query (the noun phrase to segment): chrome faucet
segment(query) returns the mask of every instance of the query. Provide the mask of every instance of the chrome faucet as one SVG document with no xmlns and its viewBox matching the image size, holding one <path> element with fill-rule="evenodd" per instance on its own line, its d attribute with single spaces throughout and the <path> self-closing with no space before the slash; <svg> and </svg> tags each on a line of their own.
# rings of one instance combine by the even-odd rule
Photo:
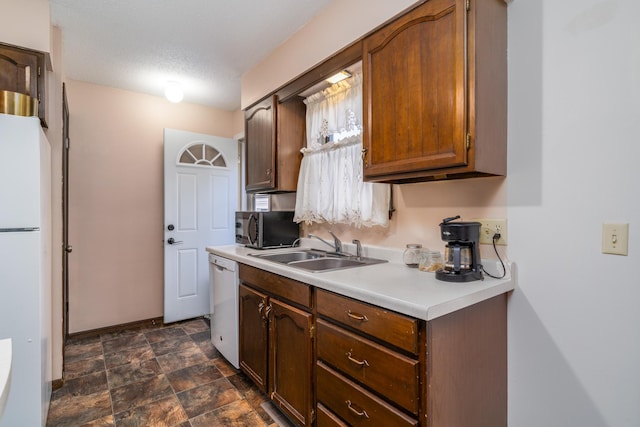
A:
<svg viewBox="0 0 640 427">
<path fill-rule="evenodd" d="M 361 258 L 362 254 L 362 247 L 361 242 L 357 239 L 355 239 L 351 242 L 356 245 L 356 256 L 359 260 Z"/>
<path fill-rule="evenodd" d="M 336 253 L 342 253 L 342 243 L 338 237 L 331 231 L 329 231 L 329 233 L 334 239 L 334 245 Z"/>
<path fill-rule="evenodd" d="M 333 248 L 336 253 L 342 253 L 342 243 L 336 235 L 331 231 L 329 231 L 329 232 L 334 239 L 334 243 L 332 244 L 324 239 L 316 235 L 312 234 L 308 234 L 308 238 L 314 238 L 319 240 L 329 246 Z"/>
</svg>

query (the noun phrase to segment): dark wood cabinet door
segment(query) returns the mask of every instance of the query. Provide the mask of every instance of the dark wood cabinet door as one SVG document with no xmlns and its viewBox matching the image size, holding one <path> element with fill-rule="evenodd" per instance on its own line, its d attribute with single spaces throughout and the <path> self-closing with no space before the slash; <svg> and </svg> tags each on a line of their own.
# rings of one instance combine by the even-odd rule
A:
<svg viewBox="0 0 640 427">
<path fill-rule="evenodd" d="M 364 121 L 364 173 L 366 178 L 428 170 L 465 166 L 468 161 L 467 151 L 466 72 L 466 9 L 464 0 L 431 0 L 366 38 L 363 43 Z"/>
<path fill-rule="evenodd" d="M 50 61 L 47 53 L 0 43 L 0 90 L 4 90 L 27 95 L 38 100 L 38 115 L 41 121 L 43 127 L 47 128 L 47 103 L 46 99 L 47 85 L 46 71 L 50 69 Z"/>
<path fill-rule="evenodd" d="M 313 341 L 311 334 L 313 318 L 311 314 L 274 299 L 270 300 L 270 358 L 271 398 L 288 416 L 302 426 L 310 426 L 313 421 L 312 407 L 313 403 L 312 391 Z"/>
<path fill-rule="evenodd" d="M 239 348 L 240 367 L 255 383 L 263 392 L 267 393 L 267 386 L 268 374 L 267 367 L 268 345 L 268 322 L 266 317 L 269 300 L 266 295 L 244 285 L 240 283 L 239 290 L 240 339 Z"/>
<path fill-rule="evenodd" d="M 302 97 L 295 97 L 291 99 L 277 104 L 277 127 L 276 166 L 276 186 L 278 191 L 296 191 L 302 155 L 300 151 L 306 144 L 306 106 Z"/>
<path fill-rule="evenodd" d="M 38 70 L 38 58 L 31 54 L 15 50 L 11 50 L 0 46 L 0 89 L 7 90 L 28 95 L 37 98 L 38 94 L 37 85 L 37 79 L 31 77 L 36 77 Z"/>
<path fill-rule="evenodd" d="M 266 191 L 274 189 L 276 185 L 275 177 L 275 159 L 277 107 L 277 98 L 273 96 L 257 104 L 245 112 L 246 163 L 246 191 Z"/>
</svg>

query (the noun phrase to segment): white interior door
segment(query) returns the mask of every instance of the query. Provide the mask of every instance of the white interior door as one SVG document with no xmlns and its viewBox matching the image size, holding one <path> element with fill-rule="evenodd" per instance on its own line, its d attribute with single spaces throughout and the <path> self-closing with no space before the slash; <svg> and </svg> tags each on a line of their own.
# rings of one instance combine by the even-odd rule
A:
<svg viewBox="0 0 640 427">
<path fill-rule="evenodd" d="M 164 254 L 165 268 L 164 291 L 164 321 L 168 323 L 204 315 L 210 313 L 208 256 L 205 250 L 206 246 L 232 244 L 235 240 L 234 214 L 237 207 L 237 161 L 238 155 L 237 142 L 230 139 L 170 129 L 164 129 L 164 155 L 165 205 Z"/>
</svg>

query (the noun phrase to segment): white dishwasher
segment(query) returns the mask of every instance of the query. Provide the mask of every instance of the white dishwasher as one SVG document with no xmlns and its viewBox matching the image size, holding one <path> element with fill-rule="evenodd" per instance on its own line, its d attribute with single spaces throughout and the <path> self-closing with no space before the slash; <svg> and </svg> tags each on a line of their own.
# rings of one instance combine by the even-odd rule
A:
<svg viewBox="0 0 640 427">
<path fill-rule="evenodd" d="M 211 322 L 211 341 L 216 348 L 235 368 L 239 370 L 239 314 L 238 291 L 239 284 L 237 263 L 232 260 L 209 254 L 210 270 L 210 300 Z"/>
</svg>

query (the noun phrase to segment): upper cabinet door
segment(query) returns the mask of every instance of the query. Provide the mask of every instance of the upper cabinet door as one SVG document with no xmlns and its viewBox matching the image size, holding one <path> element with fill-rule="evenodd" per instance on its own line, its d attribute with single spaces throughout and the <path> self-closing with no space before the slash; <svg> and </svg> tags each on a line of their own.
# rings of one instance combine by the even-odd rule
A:
<svg viewBox="0 0 640 427">
<path fill-rule="evenodd" d="M 424 170 L 463 165 L 467 164 L 465 96 L 465 11 L 461 9 L 463 2 L 454 0 L 431 0 L 364 40 L 364 55 L 363 59 L 365 94 L 365 146 L 368 150 L 365 159 L 365 176 L 371 177 L 393 173 Z"/>
<path fill-rule="evenodd" d="M 46 74 L 47 70 L 50 70 L 50 61 L 46 53 L 4 44 L 0 42 L 0 89 L 27 95 L 38 100 L 38 115 L 44 128 L 48 127 L 47 122 L 47 114 L 46 85 L 47 81 Z"/>
<path fill-rule="evenodd" d="M 35 55 L 27 53 L 0 47 L 0 89 L 7 90 L 28 95 L 37 98 L 38 94 L 37 79 L 31 77 L 36 77 L 38 70 L 38 59 Z"/>
<path fill-rule="evenodd" d="M 306 108 L 301 97 L 293 97 L 283 102 L 279 102 L 278 97 L 274 94 L 245 111 L 245 135 L 247 151 L 247 171 L 246 192 L 287 192 L 296 191 L 299 170 L 302 157 L 300 150 L 306 143 L 305 123 Z"/>
<path fill-rule="evenodd" d="M 501 175 L 506 173 L 506 7 L 504 2 L 493 0 L 429 0 L 364 39 L 363 45 L 364 119 L 364 174 L 366 180 L 396 183 L 477 176 Z"/>
<path fill-rule="evenodd" d="M 277 98 L 273 96 L 266 99 L 245 112 L 245 135 L 247 147 L 246 192 L 274 189 L 276 185 L 275 164 Z"/>
</svg>

